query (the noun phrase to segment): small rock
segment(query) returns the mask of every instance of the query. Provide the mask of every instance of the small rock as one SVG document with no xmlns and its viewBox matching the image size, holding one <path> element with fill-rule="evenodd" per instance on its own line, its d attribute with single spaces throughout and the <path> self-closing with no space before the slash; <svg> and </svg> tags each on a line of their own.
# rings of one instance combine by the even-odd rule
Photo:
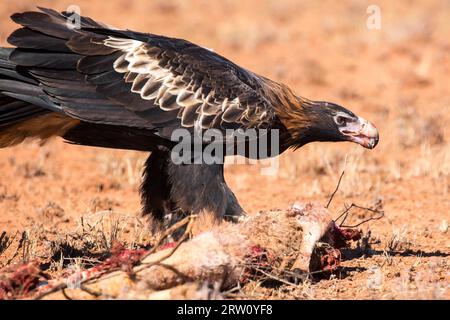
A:
<svg viewBox="0 0 450 320">
<path fill-rule="evenodd" d="M 449 225 L 447 221 L 448 220 L 442 220 L 441 224 L 439 226 L 439 231 L 445 234 L 445 232 L 446 234 L 449 228 Z"/>
</svg>

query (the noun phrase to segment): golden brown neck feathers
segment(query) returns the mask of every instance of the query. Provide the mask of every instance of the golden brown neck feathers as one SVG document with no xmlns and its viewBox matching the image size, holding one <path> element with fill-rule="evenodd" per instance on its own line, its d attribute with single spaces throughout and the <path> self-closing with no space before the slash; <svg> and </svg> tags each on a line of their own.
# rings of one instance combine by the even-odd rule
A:
<svg viewBox="0 0 450 320">
<path fill-rule="evenodd" d="M 315 120 L 316 116 L 315 113 L 308 112 L 313 108 L 315 104 L 313 101 L 300 97 L 296 96 L 290 88 L 284 84 L 278 83 L 269 79 L 263 79 L 266 84 L 265 89 L 265 96 L 269 98 L 275 110 L 277 117 L 290 134 L 293 140 L 298 140 L 300 135 L 307 130 Z"/>
</svg>

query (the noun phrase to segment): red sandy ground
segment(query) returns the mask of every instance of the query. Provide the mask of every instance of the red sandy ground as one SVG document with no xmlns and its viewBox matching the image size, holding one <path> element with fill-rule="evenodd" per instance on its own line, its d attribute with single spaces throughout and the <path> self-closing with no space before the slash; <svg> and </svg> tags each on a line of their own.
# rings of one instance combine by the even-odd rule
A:
<svg viewBox="0 0 450 320">
<path fill-rule="evenodd" d="M 348 162 L 343 181 L 331 207 L 337 217 L 346 204 L 355 203 L 367 206 L 381 204 L 386 213 L 383 219 L 365 224 L 362 228 L 366 233 L 371 230 L 372 254 L 368 256 L 349 256 L 339 273 L 330 278 L 298 287 L 262 288 L 256 284 L 244 292 L 247 298 L 308 298 L 323 299 L 346 298 L 449 298 L 450 271 L 449 266 L 450 245 L 448 226 L 450 214 L 450 4 L 445 1 L 375 1 L 381 9 L 382 23 L 380 31 L 366 28 L 366 7 L 374 1 L 253 1 L 161 0 L 73 1 L 3 0 L 0 5 L 0 43 L 5 45 L 7 36 L 16 26 L 6 18 L 14 12 L 33 9 L 38 5 L 64 10 L 71 4 L 80 5 L 82 13 L 115 26 L 188 39 L 218 52 L 250 70 L 290 85 L 299 94 L 309 98 L 338 102 L 375 123 L 379 129 L 381 139 L 377 149 L 368 152 L 356 145 L 322 143 L 309 145 L 294 153 L 288 152 L 281 157 L 279 175 L 267 177 L 260 174 L 260 165 L 234 165 L 226 168 L 226 179 L 247 212 L 287 207 L 297 200 L 314 200 L 326 203 L 335 186 L 347 155 Z M 131 216 L 138 216 L 140 208 L 138 192 L 141 165 L 147 155 L 140 153 L 71 146 L 54 139 L 41 147 L 36 143 L 0 150 L 0 234 L 40 230 L 42 243 L 32 241 L 27 257 L 36 257 L 46 238 L 77 229 L 81 216 L 90 217 L 96 212 L 110 209 Z M 367 213 L 355 210 L 347 224 L 355 223 L 367 217 Z M 0 266 L 4 265 L 14 253 L 14 244 L 0 256 Z M 24 252 L 12 260 L 18 262 Z"/>
</svg>

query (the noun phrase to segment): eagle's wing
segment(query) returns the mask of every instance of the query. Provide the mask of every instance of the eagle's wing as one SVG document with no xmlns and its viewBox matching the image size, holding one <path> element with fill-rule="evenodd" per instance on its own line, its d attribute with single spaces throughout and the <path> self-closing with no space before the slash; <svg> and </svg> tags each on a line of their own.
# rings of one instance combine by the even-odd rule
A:
<svg viewBox="0 0 450 320">
<path fill-rule="evenodd" d="M 52 103 L 52 108 L 78 119 L 87 122 L 134 127 L 153 130 L 167 139 L 173 130 L 178 128 L 205 129 L 269 128 L 274 118 L 273 108 L 262 93 L 264 82 L 261 78 L 213 52 L 184 40 L 128 31 L 115 30 L 99 24 L 88 18 L 81 18 L 81 29 L 69 29 L 67 22 L 69 14 L 41 8 L 42 12 L 28 12 L 14 15 L 12 19 L 24 27 L 10 35 L 9 42 L 17 47 L 8 58 L 25 72 L 32 75 Z"/>
</svg>

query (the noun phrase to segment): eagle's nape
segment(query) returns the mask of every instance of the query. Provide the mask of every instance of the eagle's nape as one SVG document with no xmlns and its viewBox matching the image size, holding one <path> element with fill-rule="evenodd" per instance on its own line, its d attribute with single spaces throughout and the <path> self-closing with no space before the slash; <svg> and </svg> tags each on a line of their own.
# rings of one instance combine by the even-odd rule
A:
<svg viewBox="0 0 450 320">
<path fill-rule="evenodd" d="M 344 108 L 333 103 L 312 101 L 296 96 L 288 87 L 246 70 L 217 54 L 184 40 L 137 32 L 113 29 L 82 16 L 80 29 L 67 28 L 67 14 L 40 7 L 41 12 L 27 12 L 12 15 L 12 19 L 23 27 L 10 34 L 8 40 L 15 48 L 0 48 L 0 147 L 12 146 L 32 138 L 44 140 L 57 135 L 74 144 L 152 152 L 146 164 L 141 192 L 144 211 L 160 219 L 169 213 L 180 212 L 189 213 L 212 212 L 218 218 L 239 216 L 243 212 L 234 195 L 225 183 L 222 164 L 198 164 L 176 165 L 171 161 L 170 152 L 175 143 L 170 139 L 173 131 L 182 128 L 190 131 L 214 129 L 224 132 L 228 129 L 264 129 L 280 131 L 280 153 L 289 148 L 297 148 L 314 141 L 353 141 L 367 148 L 374 148 L 378 141 L 378 132 L 373 125 Z"/>
</svg>

